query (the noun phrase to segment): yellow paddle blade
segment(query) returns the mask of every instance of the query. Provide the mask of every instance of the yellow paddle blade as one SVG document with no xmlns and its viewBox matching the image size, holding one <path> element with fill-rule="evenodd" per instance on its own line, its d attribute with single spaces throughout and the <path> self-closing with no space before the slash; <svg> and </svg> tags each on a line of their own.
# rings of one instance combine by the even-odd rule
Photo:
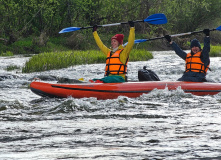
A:
<svg viewBox="0 0 221 160">
<path fill-rule="evenodd" d="M 84 81 L 84 78 L 81 78 L 77 80 Z"/>
</svg>

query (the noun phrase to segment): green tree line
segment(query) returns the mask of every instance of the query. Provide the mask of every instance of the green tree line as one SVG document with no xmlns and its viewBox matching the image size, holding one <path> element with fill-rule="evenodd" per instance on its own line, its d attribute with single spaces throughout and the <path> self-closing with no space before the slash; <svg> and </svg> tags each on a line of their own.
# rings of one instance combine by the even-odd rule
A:
<svg viewBox="0 0 221 160">
<path fill-rule="evenodd" d="M 220 13 L 221 7 L 221 0 L 211 0 L 209 1 L 203 0 L 126 0 L 49 0 L 0 0 L 0 43 L 4 42 L 7 46 L 23 38 L 33 36 L 40 36 L 43 32 L 50 37 L 55 37 L 62 36 L 57 33 L 64 28 L 74 26 L 76 27 L 91 26 L 95 24 L 105 24 L 121 22 L 126 22 L 129 20 L 142 20 L 152 14 L 159 13 L 164 13 L 168 20 L 167 24 L 159 26 L 155 26 L 145 23 L 136 24 L 136 33 L 152 36 L 156 35 L 157 29 L 162 26 L 169 34 L 193 31 L 206 27 L 217 28 L 221 19 Z M 102 28 L 99 32 L 106 34 L 120 32 L 128 32 L 128 25 Z M 80 31 L 86 36 L 91 30 L 89 31 Z M 70 34 L 62 35 L 63 36 L 70 36 Z"/>
</svg>

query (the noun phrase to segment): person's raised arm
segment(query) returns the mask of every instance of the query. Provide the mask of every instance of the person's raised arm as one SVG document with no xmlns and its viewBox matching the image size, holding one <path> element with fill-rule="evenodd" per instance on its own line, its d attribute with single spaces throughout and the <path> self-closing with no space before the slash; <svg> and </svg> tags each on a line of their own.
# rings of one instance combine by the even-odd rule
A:
<svg viewBox="0 0 221 160">
<path fill-rule="evenodd" d="M 186 57 L 187 53 L 182 50 L 175 42 L 171 40 L 171 36 L 169 35 L 168 35 L 163 36 L 165 37 L 175 52 L 178 56 L 184 60 L 186 60 Z"/>
<path fill-rule="evenodd" d="M 104 54 L 107 55 L 109 53 L 110 49 L 105 46 L 98 35 L 97 30 L 97 25 L 94 25 L 93 28 L 92 32 L 93 30 L 93 35 L 97 45 Z"/>
<path fill-rule="evenodd" d="M 134 22 L 132 21 L 128 21 L 129 25 L 130 25 L 130 29 L 129 33 L 128 42 L 126 46 L 122 52 L 120 56 L 120 59 L 122 63 L 126 63 L 127 60 L 129 56 L 130 52 L 132 49 L 134 44 L 135 36 L 135 31 Z"/>
</svg>

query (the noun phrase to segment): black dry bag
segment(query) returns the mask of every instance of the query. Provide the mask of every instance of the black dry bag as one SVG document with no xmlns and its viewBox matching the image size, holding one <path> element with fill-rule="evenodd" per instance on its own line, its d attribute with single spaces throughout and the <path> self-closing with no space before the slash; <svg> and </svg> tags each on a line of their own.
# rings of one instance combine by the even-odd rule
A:
<svg viewBox="0 0 221 160">
<path fill-rule="evenodd" d="M 160 80 L 156 73 L 150 70 L 148 70 L 147 71 L 146 66 L 144 66 L 143 69 L 138 70 L 138 77 L 139 81 L 160 81 Z"/>
</svg>

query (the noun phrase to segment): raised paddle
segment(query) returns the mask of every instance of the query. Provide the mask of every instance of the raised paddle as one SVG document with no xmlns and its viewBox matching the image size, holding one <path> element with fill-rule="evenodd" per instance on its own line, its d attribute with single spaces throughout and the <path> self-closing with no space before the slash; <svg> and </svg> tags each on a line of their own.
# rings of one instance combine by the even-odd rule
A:
<svg viewBox="0 0 221 160">
<path fill-rule="evenodd" d="M 146 22 L 152 24 L 163 24 L 167 23 L 167 19 L 165 15 L 162 13 L 157 13 L 159 14 L 154 14 L 150 16 L 143 20 L 139 20 L 133 21 L 134 23 L 141 22 Z M 63 33 L 75 31 L 83 29 L 93 28 L 93 26 L 89 26 L 87 27 L 70 27 L 62 29 L 59 33 Z M 123 22 L 119 23 L 115 23 L 111 24 L 99 25 L 96 27 L 103 27 L 112 26 L 124 24 L 128 24 L 128 22 Z"/>
<path fill-rule="evenodd" d="M 138 39 L 134 41 L 134 45 L 135 44 L 148 41 L 160 39 L 166 38 L 164 36 L 162 37 L 158 37 L 147 39 Z M 201 31 L 195 31 L 191 32 L 183 33 L 178 34 L 170 35 L 172 37 L 176 37 L 181 36 L 194 34 L 203 32 L 203 30 L 199 30 Z M 221 26 L 218 27 L 213 29 L 208 29 L 211 31 L 215 31 L 216 30 L 221 31 Z"/>
</svg>

